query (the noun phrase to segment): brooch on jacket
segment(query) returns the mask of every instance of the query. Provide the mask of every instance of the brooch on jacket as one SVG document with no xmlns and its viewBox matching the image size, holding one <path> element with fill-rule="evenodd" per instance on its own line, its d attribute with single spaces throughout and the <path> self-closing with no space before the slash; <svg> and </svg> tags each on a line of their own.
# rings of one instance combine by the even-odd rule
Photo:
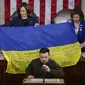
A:
<svg viewBox="0 0 85 85">
<path fill-rule="evenodd" d="M 82 31 L 82 25 L 81 24 L 79 28 L 81 29 L 78 30 Z"/>
</svg>

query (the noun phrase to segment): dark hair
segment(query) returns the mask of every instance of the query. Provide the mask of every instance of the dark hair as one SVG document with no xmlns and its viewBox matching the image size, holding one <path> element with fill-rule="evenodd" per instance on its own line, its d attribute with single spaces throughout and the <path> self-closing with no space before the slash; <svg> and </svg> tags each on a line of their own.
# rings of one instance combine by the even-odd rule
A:
<svg viewBox="0 0 85 85">
<path fill-rule="evenodd" d="M 80 17 L 80 21 L 84 20 L 84 15 L 81 9 L 79 8 L 74 8 L 71 13 L 71 18 L 73 23 L 73 15 L 78 14 Z"/>
<path fill-rule="evenodd" d="M 44 53 L 48 52 L 50 55 L 50 50 L 47 48 L 41 48 L 39 53 Z"/>
<path fill-rule="evenodd" d="M 18 13 L 19 14 L 17 15 L 21 17 L 20 12 L 21 7 L 24 7 L 26 9 L 27 15 L 28 16 L 32 15 L 31 14 L 31 10 L 27 3 L 26 2 L 22 2 L 17 10 Z"/>
</svg>

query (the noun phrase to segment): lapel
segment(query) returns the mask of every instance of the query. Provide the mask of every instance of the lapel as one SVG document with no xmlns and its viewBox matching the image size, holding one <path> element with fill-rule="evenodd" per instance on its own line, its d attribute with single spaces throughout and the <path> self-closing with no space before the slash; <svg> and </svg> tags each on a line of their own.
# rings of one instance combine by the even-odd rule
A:
<svg viewBox="0 0 85 85">
<path fill-rule="evenodd" d="M 81 21 L 79 26 L 79 30 L 78 31 L 77 36 L 80 42 L 81 39 L 82 41 L 82 39 L 84 35 L 84 30 L 83 21 Z"/>
</svg>

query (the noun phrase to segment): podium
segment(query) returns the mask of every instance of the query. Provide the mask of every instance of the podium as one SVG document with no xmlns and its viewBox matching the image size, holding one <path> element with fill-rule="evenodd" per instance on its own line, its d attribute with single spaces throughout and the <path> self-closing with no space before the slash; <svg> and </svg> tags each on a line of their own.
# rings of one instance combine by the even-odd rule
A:
<svg viewBox="0 0 85 85">
<path fill-rule="evenodd" d="M 22 85 L 64 85 L 64 79 L 45 79 L 45 82 L 43 82 L 43 79 L 25 79 L 24 78 L 23 83 Z"/>
</svg>

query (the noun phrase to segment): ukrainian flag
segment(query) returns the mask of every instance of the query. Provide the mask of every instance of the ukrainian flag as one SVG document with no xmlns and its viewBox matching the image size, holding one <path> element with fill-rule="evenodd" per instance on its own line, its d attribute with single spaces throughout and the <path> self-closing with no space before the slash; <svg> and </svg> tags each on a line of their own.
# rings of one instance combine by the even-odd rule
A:
<svg viewBox="0 0 85 85">
<path fill-rule="evenodd" d="M 81 53 L 80 45 L 77 39 L 77 37 L 74 31 L 74 29 L 72 25 L 72 23 L 62 23 L 60 24 L 44 25 L 39 26 L 35 27 L 34 26 L 26 27 L 0 27 L 0 49 L 3 50 L 3 53 L 5 57 L 8 62 L 7 64 L 7 68 L 6 72 L 13 74 L 24 73 L 26 68 L 32 59 L 39 57 L 39 49 L 45 47 L 49 48 L 51 52 L 51 58 L 57 62 L 61 67 L 65 67 L 75 65 L 78 61 L 80 57 Z"/>
</svg>

